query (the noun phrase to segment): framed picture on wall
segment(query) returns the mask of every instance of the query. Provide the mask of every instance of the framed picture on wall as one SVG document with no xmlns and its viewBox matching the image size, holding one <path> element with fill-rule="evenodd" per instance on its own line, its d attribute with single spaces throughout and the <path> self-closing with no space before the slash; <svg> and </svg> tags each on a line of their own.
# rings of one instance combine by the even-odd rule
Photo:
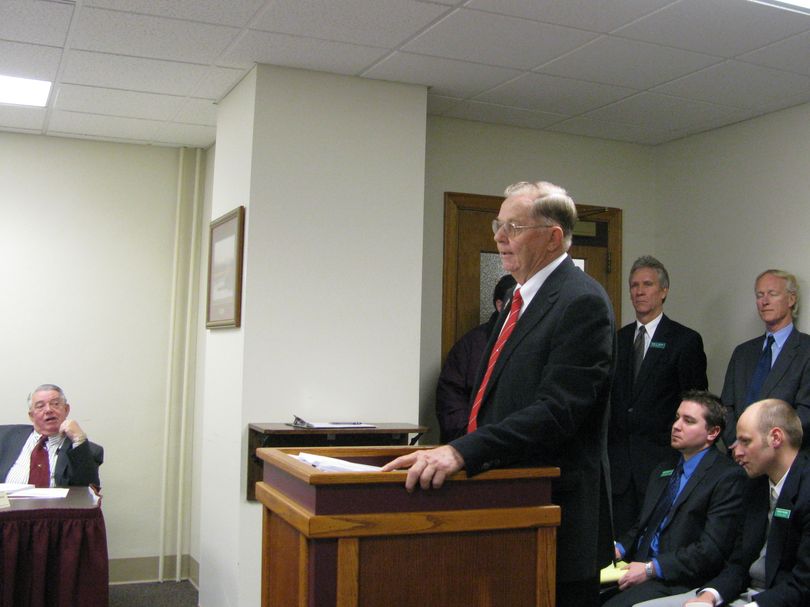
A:
<svg viewBox="0 0 810 607">
<path fill-rule="evenodd" d="M 241 318 L 242 278 L 245 210 L 244 206 L 240 206 L 210 223 L 210 231 L 208 266 L 206 328 L 240 327 Z"/>
</svg>

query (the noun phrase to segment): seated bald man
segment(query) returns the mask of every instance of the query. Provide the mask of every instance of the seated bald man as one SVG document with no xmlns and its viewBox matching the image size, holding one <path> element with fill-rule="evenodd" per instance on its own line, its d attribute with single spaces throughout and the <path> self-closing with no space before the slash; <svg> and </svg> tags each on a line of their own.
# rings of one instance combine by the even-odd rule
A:
<svg viewBox="0 0 810 607">
<path fill-rule="evenodd" d="M 87 436 L 76 421 L 68 418 L 70 408 L 63 390 L 58 386 L 51 384 L 43 384 L 34 389 L 28 399 L 29 417 L 33 425 L 0 425 L 0 480 L 9 483 L 30 483 L 37 487 L 100 486 L 99 467 L 103 462 L 103 448 L 87 440 Z"/>
</svg>

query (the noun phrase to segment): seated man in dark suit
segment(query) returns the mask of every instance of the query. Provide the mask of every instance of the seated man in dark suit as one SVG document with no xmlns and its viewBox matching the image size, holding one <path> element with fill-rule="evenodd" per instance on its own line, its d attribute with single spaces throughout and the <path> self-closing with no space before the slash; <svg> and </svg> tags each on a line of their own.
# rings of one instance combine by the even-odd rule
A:
<svg viewBox="0 0 810 607">
<path fill-rule="evenodd" d="M 616 543 L 616 557 L 631 561 L 619 583 L 620 592 L 605 604 L 611 607 L 627 607 L 648 599 L 681 593 L 705 581 L 720 571 L 734 542 L 746 476 L 740 468 L 715 446 L 725 423 L 725 411 L 716 396 L 704 391 L 685 392 L 671 429 L 671 446 L 678 451 L 655 468 L 650 478 L 641 514 L 635 526 Z"/>
<path fill-rule="evenodd" d="M 803 431 L 797 414 L 789 404 L 781 400 L 769 399 L 750 405 L 741 416 L 736 428 L 737 440 L 733 454 L 750 478 L 744 498 L 744 510 L 741 528 L 729 560 L 721 572 L 696 591 L 641 603 L 645 607 L 680 607 L 687 604 L 708 606 L 723 605 L 754 607 L 802 607 L 810 605 L 810 454 L 800 451 Z"/>
<path fill-rule="evenodd" d="M 617 537 L 625 534 L 635 523 L 639 515 L 650 473 L 655 465 L 671 453 L 670 440 L 672 421 L 685 391 L 693 389 L 705 390 L 708 385 L 706 372 L 707 362 L 700 334 L 668 317 L 663 311 L 670 284 L 668 272 L 661 262 L 650 256 L 642 256 L 632 264 L 629 279 L 630 294 L 637 320 L 620 329 L 617 336 L 617 365 L 612 386 L 608 449 L 611 472 L 614 531 Z"/>
<path fill-rule="evenodd" d="M 785 400 L 796 409 L 803 427 L 805 447 L 810 443 L 810 336 L 797 330 L 793 322 L 799 306 L 799 291 L 796 276 L 783 271 L 771 269 L 759 275 L 755 283 L 756 306 L 760 317 L 765 324 L 766 334 L 745 342 L 736 347 L 728 364 L 721 400 L 730 410 L 732 416 L 722 437 L 727 447 L 731 448 L 734 442 L 735 424 L 746 407 L 753 402 L 768 398 Z"/>
<path fill-rule="evenodd" d="M 29 397 L 29 417 L 33 425 L 10 425 L 0 426 L 0 479 L 9 483 L 29 483 L 39 487 L 52 487 L 100 485 L 98 470 L 103 461 L 103 447 L 88 441 L 85 433 L 75 420 L 68 419 L 70 408 L 62 388 L 52 384 L 44 384 L 37 387 Z"/>
</svg>

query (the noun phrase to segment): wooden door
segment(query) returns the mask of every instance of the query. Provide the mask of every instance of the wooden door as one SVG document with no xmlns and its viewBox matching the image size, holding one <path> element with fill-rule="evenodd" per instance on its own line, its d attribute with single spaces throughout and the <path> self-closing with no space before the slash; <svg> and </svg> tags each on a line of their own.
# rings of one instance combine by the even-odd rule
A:
<svg viewBox="0 0 810 607">
<path fill-rule="evenodd" d="M 456 193 L 445 193 L 445 226 L 442 347 L 442 361 L 455 342 L 465 333 L 482 322 L 492 310 L 490 298 L 495 283 L 502 274 L 497 257 L 497 251 L 490 224 L 497 216 L 503 197 Z M 574 232 L 573 243 L 569 252 L 577 264 L 604 286 L 612 302 L 616 318 L 621 319 L 621 209 L 586 205 L 576 205 L 580 219 Z"/>
</svg>

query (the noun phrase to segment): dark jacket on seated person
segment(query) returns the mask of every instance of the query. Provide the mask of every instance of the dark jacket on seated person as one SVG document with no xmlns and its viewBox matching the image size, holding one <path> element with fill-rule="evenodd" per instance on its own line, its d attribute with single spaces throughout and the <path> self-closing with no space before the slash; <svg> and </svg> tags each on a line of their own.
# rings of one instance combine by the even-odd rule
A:
<svg viewBox="0 0 810 607">
<path fill-rule="evenodd" d="M 99 467 L 103 462 L 103 447 L 87 440 L 75 448 L 70 439 L 66 438 L 58 453 L 54 473 L 54 484 L 59 487 L 95 485 L 100 487 Z M 0 482 L 4 481 L 11 468 L 17 460 L 29 436 L 33 430 L 33 425 L 0 425 Z"/>
</svg>

